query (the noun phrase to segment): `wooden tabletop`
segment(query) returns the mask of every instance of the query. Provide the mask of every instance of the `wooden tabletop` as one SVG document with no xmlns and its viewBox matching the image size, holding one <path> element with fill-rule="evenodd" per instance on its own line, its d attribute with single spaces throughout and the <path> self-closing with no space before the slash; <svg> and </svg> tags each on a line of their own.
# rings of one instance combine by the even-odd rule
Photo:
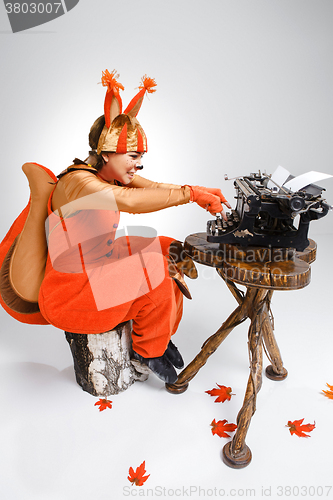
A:
<svg viewBox="0 0 333 500">
<path fill-rule="evenodd" d="M 218 268 L 219 275 L 233 282 L 252 287 L 279 290 L 293 290 L 303 288 L 310 283 L 311 275 L 310 264 L 315 260 L 317 245 L 313 240 L 309 240 L 309 245 L 302 253 L 290 248 L 244 247 L 207 242 L 206 233 L 194 233 L 185 239 L 184 248 L 194 261 L 204 265 Z"/>
</svg>

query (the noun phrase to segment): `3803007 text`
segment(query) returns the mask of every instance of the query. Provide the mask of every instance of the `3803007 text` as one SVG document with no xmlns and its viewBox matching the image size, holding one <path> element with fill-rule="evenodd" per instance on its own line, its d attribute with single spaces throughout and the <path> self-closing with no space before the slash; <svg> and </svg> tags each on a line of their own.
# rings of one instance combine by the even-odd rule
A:
<svg viewBox="0 0 333 500">
<path fill-rule="evenodd" d="M 40 3 L 28 2 L 19 3 L 17 2 L 8 2 L 4 5 L 8 14 L 42 14 L 46 13 L 51 15 L 52 13 L 57 14 L 59 9 L 63 6 L 61 2 L 50 2 L 46 3 L 38 2 Z"/>
<path fill-rule="evenodd" d="M 326 497 L 331 496 L 332 492 L 332 486 L 276 486 L 276 495 L 280 497 L 316 497 L 314 498 L 322 497 Z M 262 492 L 263 496 L 270 496 L 272 489 L 268 488 L 271 492 L 265 495 L 265 489 L 263 486 Z"/>
</svg>

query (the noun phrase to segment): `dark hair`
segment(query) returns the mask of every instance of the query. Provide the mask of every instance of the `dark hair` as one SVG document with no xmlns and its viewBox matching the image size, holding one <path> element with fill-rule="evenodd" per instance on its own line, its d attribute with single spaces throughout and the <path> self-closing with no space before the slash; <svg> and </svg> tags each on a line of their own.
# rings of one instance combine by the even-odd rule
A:
<svg viewBox="0 0 333 500">
<path fill-rule="evenodd" d="M 99 170 L 103 167 L 104 163 L 105 163 L 103 158 L 102 155 L 98 155 L 96 151 L 94 149 L 93 151 L 89 151 L 89 157 L 84 161 L 88 162 L 86 163 L 92 165 L 95 169 Z"/>
<path fill-rule="evenodd" d="M 104 161 L 101 154 L 97 154 L 97 148 L 100 136 L 105 125 L 105 116 L 103 115 L 96 119 L 91 128 L 89 134 L 89 145 L 91 149 L 89 153 L 89 162 L 95 169 L 99 170 L 103 167 Z"/>
<path fill-rule="evenodd" d="M 72 161 L 74 165 L 82 165 L 91 166 L 98 171 L 102 169 L 102 168 L 105 163 L 101 154 L 97 154 L 97 149 L 99 138 L 104 127 L 105 123 L 105 118 L 103 114 L 95 121 L 90 130 L 89 137 L 89 144 L 91 148 L 91 151 L 89 151 L 89 156 L 83 162 L 80 158 L 76 158 Z M 67 173 L 73 170 L 72 165 L 65 170 L 58 175 L 57 174 L 58 180 Z"/>
<path fill-rule="evenodd" d="M 90 130 L 89 137 L 89 145 L 92 150 L 96 150 L 97 148 L 99 139 L 102 131 L 105 125 L 105 116 L 103 115 L 96 119 Z"/>
</svg>

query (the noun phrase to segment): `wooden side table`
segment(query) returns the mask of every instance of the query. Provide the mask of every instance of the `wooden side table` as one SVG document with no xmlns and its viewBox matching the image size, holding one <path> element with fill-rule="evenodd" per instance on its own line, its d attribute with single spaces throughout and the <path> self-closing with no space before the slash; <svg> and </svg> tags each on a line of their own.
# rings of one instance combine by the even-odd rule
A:
<svg viewBox="0 0 333 500">
<path fill-rule="evenodd" d="M 271 364 L 266 369 L 266 377 L 275 380 L 284 380 L 287 375 L 273 331 L 273 318 L 271 312 L 271 299 L 274 290 L 295 290 L 307 286 L 310 281 L 310 264 L 316 259 L 316 243 L 311 240 L 309 246 L 302 252 L 296 252 L 292 249 L 273 249 L 257 247 L 247 248 L 228 245 L 221 246 L 216 243 L 207 243 L 206 233 L 196 233 L 187 237 L 184 246 L 186 251 L 196 262 L 216 268 L 219 274 L 238 303 L 237 307 L 217 331 L 205 341 L 199 353 L 179 375 L 175 384 L 166 384 L 166 388 L 169 392 L 177 394 L 184 392 L 188 387 L 190 381 L 233 329 L 248 318 L 251 322 L 248 334 L 250 365 L 250 372 L 242 408 L 237 415 L 237 430 L 232 440 L 225 445 L 222 451 L 222 458 L 226 465 L 235 468 L 243 468 L 250 463 L 252 456 L 250 448 L 246 445 L 245 440 L 252 416 L 256 409 L 256 399 L 262 383 L 262 369 L 263 347 Z M 246 293 L 238 288 L 236 284 L 245 285 Z"/>
</svg>

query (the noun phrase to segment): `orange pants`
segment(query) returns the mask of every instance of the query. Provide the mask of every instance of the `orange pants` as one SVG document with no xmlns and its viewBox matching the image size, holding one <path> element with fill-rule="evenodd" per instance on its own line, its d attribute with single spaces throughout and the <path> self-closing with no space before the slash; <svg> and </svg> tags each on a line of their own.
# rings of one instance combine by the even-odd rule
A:
<svg viewBox="0 0 333 500">
<path fill-rule="evenodd" d="M 169 342 L 171 337 L 176 331 L 182 316 L 183 297 L 181 292 L 175 282 L 168 277 L 166 277 L 162 284 L 158 287 L 150 291 L 146 294 L 133 301 L 123 321 L 133 319 L 132 347 L 136 352 L 144 357 L 157 357 L 163 355 Z"/>
<path fill-rule="evenodd" d="M 177 285 L 169 276 L 166 260 L 164 256 L 168 253 L 170 244 L 172 239 L 164 237 L 156 238 L 158 246 L 162 253 L 155 253 L 151 252 L 141 254 L 141 259 L 144 272 L 142 276 L 146 293 L 133 300 L 127 312 L 124 316 L 123 321 L 133 320 L 132 346 L 135 351 L 144 357 L 157 357 L 163 355 L 171 337 L 176 331 L 182 316 L 183 306 L 183 296 Z M 132 254 L 132 258 L 140 252 L 141 243 L 146 239 L 131 237 L 126 240 Z M 158 278 L 161 282 L 158 286 L 154 286 L 154 279 Z M 115 306 L 121 309 L 123 307 L 127 309 L 128 305 L 126 302 L 122 305 Z M 127 280 L 131 281 L 131 276 L 127 276 Z M 162 266 L 163 276 L 161 276 L 161 268 Z"/>
<path fill-rule="evenodd" d="M 125 238 L 119 238 L 114 245 L 112 258 L 99 261 L 84 262 L 84 272 L 64 272 L 53 267 L 48 258 L 45 276 L 40 290 L 39 303 L 42 314 L 48 322 L 59 328 L 72 333 L 100 333 L 111 330 L 118 324 L 133 319 L 133 349 L 144 357 L 157 357 L 163 355 L 171 337 L 176 331 L 182 316 L 183 306 L 183 296 L 175 282 L 170 278 L 166 259 L 172 239 L 167 237 L 158 237 L 152 245 L 147 245 L 144 238 L 130 237 L 130 251 L 124 259 L 116 256 L 127 254 L 122 249 L 129 246 Z M 159 251 L 155 251 L 155 244 Z"/>
</svg>

